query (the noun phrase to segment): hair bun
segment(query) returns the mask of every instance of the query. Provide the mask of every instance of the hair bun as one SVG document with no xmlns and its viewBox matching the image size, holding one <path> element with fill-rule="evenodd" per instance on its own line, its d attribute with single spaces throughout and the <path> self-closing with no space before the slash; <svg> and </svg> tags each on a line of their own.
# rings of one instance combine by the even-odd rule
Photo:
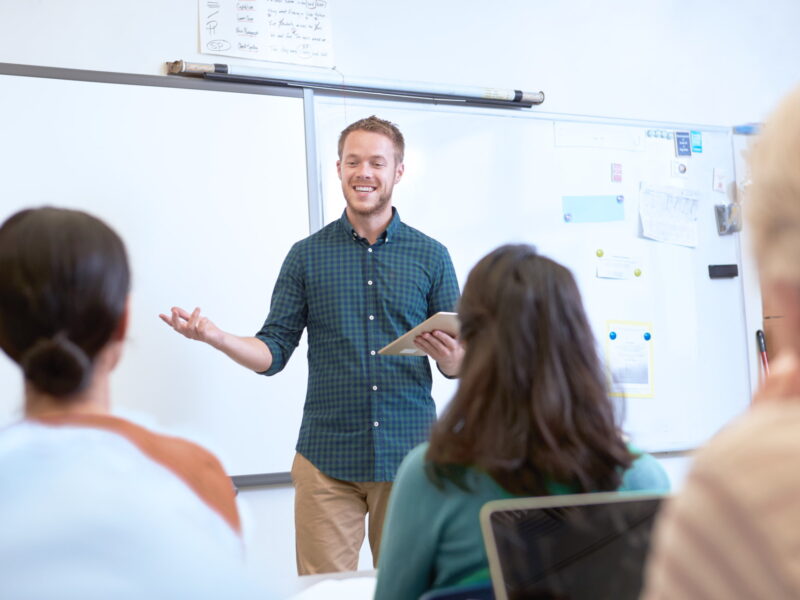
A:
<svg viewBox="0 0 800 600">
<path fill-rule="evenodd" d="M 34 385 L 38 390 L 56 397 L 67 396 L 81 391 L 87 385 L 91 368 L 91 362 L 85 352 L 62 333 L 58 333 L 51 338 L 43 338 L 36 342 L 21 358 L 20 363 L 27 381 Z"/>
</svg>

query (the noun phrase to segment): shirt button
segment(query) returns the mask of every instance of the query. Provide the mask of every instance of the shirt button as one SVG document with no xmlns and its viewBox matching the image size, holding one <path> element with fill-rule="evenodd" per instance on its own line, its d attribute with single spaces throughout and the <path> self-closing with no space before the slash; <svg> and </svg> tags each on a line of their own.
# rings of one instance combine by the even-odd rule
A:
<svg viewBox="0 0 800 600">
<path fill-rule="evenodd" d="M 367 283 L 367 284 L 371 286 L 372 284 L 373 286 L 373 282 L 372 280 L 368 280 Z"/>
<path fill-rule="evenodd" d="M 376 420 L 373 424 L 373 426 L 377 428 L 378 426 L 379 428 L 379 422 L 377 421 Z"/>
<path fill-rule="evenodd" d="M 374 315 L 369 315 L 369 320 L 374 320 Z"/>
<path fill-rule="evenodd" d="M 368 248 L 368 252 L 371 253 L 373 252 L 373 249 L 372 248 Z"/>
<path fill-rule="evenodd" d="M 371 352 L 370 350 L 370 355 L 373 355 L 373 357 L 376 353 L 375 349 L 374 351 L 373 349 Z"/>
<path fill-rule="evenodd" d="M 373 391 L 377 391 L 378 387 L 375 385 L 373 385 L 372 388 Z"/>
</svg>

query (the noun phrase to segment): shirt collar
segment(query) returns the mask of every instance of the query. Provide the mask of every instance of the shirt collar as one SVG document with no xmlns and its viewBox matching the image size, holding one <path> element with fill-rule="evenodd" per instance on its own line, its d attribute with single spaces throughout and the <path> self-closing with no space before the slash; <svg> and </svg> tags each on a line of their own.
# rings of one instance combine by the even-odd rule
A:
<svg viewBox="0 0 800 600">
<path fill-rule="evenodd" d="M 392 206 L 392 217 L 389 224 L 384 232 L 379 237 L 379 239 L 383 239 L 384 243 L 388 243 L 398 233 L 401 221 L 397 209 Z M 353 239 L 360 239 L 360 237 L 352 225 L 347 217 L 346 209 L 344 210 L 340 219 L 340 222 L 346 234 Z"/>
</svg>

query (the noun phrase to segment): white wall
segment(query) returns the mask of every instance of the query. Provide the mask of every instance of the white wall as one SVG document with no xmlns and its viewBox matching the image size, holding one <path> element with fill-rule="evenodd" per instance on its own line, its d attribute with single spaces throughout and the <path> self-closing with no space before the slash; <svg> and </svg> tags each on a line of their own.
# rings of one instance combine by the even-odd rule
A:
<svg viewBox="0 0 800 600">
<path fill-rule="evenodd" d="M 549 1 L 406 0 L 400 3 L 329 0 L 337 69 L 346 76 L 384 78 L 517 88 L 546 92 L 546 111 L 709 124 L 731 124 L 762 119 L 779 97 L 800 80 L 800 38 L 793 27 L 800 21 L 800 4 L 794 0 L 708 0 L 692 3 L 673 0 Z M 198 54 L 196 0 L 142 0 L 133 3 L 110 0 L 0 0 L 0 61 L 85 69 L 150 74 L 164 73 L 163 62 L 180 59 L 208 62 L 234 62 Z M 237 59 L 237 64 L 264 64 Z"/>
<path fill-rule="evenodd" d="M 779 98 L 800 81 L 800 38 L 795 31 L 800 19 L 800 4 L 795 0 L 679 2 L 675 0 L 549 1 L 406 0 L 402 3 L 355 0 L 329 0 L 337 69 L 346 76 L 518 88 L 546 93 L 545 109 L 550 112 L 723 125 L 762 120 Z M 196 0 L 140 0 L 134 3 L 111 0 L 0 0 L 0 62 L 146 74 L 164 74 L 164 62 L 179 59 L 214 62 L 214 57 L 198 54 Z M 294 571 L 291 489 L 242 491 L 241 499 L 253 525 L 252 559 L 270 563 L 272 572 Z M 672 476 L 681 479 L 687 460 L 671 459 L 669 469 Z M 364 553 L 361 568 L 370 566 Z"/>
<path fill-rule="evenodd" d="M 294 493 L 291 484 L 253 488 L 240 492 L 237 500 L 240 510 L 247 551 L 248 565 L 254 576 L 280 597 L 291 594 L 296 589 L 293 514 Z M 369 545 L 365 542 L 360 557 L 359 570 L 368 570 L 373 568 Z"/>
</svg>

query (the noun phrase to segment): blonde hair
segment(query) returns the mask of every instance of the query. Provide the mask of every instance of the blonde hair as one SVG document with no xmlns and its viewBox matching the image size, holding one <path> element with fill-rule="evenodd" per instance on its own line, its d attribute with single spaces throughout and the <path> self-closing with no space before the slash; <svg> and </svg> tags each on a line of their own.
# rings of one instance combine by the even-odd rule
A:
<svg viewBox="0 0 800 600">
<path fill-rule="evenodd" d="M 395 159 L 397 164 L 403 163 L 405 143 L 404 138 L 397 125 L 389 121 L 381 119 L 374 115 L 355 122 L 351 124 L 341 132 L 338 143 L 338 156 L 341 161 L 345 141 L 348 135 L 355 131 L 365 131 L 377 133 L 385 136 L 393 143 L 395 155 Z"/>
<path fill-rule="evenodd" d="M 782 101 L 769 118 L 755 142 L 750 158 L 750 164 L 752 183 L 748 192 L 747 215 L 751 231 L 754 252 L 762 279 L 766 281 L 782 281 L 800 286 L 800 86 Z"/>
</svg>

